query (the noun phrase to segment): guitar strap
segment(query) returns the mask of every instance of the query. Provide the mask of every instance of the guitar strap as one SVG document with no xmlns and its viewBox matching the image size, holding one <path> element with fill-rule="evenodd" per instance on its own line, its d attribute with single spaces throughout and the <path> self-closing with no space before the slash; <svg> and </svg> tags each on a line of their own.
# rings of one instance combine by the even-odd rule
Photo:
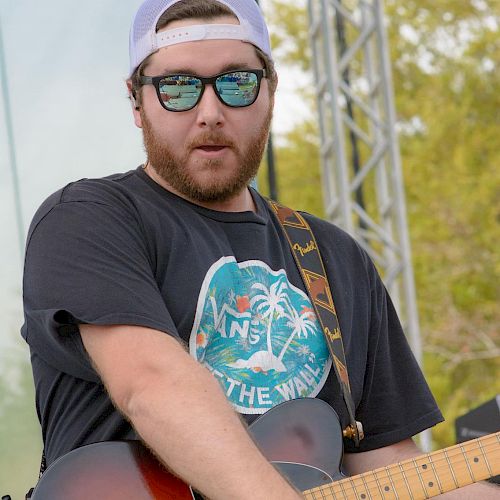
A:
<svg viewBox="0 0 500 500">
<path fill-rule="evenodd" d="M 330 287 L 318 245 L 308 223 L 299 213 L 272 200 L 268 200 L 269 205 L 276 216 L 288 240 L 295 260 L 322 328 L 331 357 L 334 370 L 340 385 L 349 416 L 350 424 L 343 432 L 345 438 L 352 439 L 357 447 L 364 436 L 361 422 L 355 421 L 355 408 L 351 392 L 343 344 L 340 327 Z"/>
</svg>

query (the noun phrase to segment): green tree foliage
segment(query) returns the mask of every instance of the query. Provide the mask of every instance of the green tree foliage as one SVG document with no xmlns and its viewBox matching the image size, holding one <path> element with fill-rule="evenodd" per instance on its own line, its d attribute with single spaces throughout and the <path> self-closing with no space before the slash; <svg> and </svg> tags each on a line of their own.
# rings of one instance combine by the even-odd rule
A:
<svg viewBox="0 0 500 500">
<path fill-rule="evenodd" d="M 424 338 L 426 375 L 448 422 L 438 427 L 433 438 L 440 447 L 454 442 L 453 422 L 457 416 L 500 393 L 499 333 L 500 315 L 496 306 L 499 289 L 500 265 L 498 255 L 500 208 L 500 35 L 500 2 L 496 0 L 444 0 L 437 2 L 430 0 L 385 0 L 385 8 L 397 108 L 411 238 L 422 332 Z M 282 201 L 320 215 L 322 211 L 318 198 L 321 191 L 317 125 L 311 121 L 300 124 L 284 138 L 285 145 L 277 150 L 278 171 Z M 281 61 L 310 71 L 311 63 L 305 2 L 273 0 L 271 18 L 275 53 Z M 344 0 L 343 5 L 353 8 L 358 4 L 355 0 Z"/>
<path fill-rule="evenodd" d="M 312 122 L 306 121 L 299 125 L 287 134 L 285 146 L 278 147 L 276 151 L 277 163 L 277 176 L 279 180 L 279 197 L 281 202 L 298 209 L 303 209 L 320 216 L 323 215 L 321 176 L 319 165 L 319 142 L 316 124 Z M 267 183 L 266 176 L 267 172 L 261 169 L 259 176 L 259 185 L 265 193 Z"/>
</svg>

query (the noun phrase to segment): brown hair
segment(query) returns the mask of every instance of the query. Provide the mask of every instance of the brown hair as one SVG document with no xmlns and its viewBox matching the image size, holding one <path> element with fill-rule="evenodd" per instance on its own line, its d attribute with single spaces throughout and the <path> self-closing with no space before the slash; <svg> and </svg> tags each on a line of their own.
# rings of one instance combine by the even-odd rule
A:
<svg viewBox="0 0 500 500">
<path fill-rule="evenodd" d="M 180 0 L 161 15 L 156 27 L 157 32 L 163 29 L 172 22 L 187 19 L 195 19 L 208 20 L 224 16 L 236 17 L 234 13 L 227 7 L 223 4 L 215 0 Z M 264 65 L 268 76 L 270 95 L 273 96 L 277 86 L 277 75 L 273 60 L 263 52 L 259 48 L 255 47 L 256 53 Z M 142 85 L 140 81 L 144 71 L 149 62 L 151 55 L 145 59 L 135 71 L 131 77 L 132 94 L 135 98 L 137 107 L 141 105 L 141 91 Z"/>
</svg>

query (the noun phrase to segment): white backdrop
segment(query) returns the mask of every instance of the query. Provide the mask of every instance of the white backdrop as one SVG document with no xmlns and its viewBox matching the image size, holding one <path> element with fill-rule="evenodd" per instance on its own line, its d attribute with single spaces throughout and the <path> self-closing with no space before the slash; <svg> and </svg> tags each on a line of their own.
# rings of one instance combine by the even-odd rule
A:
<svg viewBox="0 0 500 500">
<path fill-rule="evenodd" d="M 83 177 L 97 177 L 134 168 L 142 162 L 144 157 L 140 132 L 133 124 L 124 84 L 128 69 L 128 33 L 131 20 L 142 0 L 90 0 L 85 2 L 73 0 L 0 0 L 0 21 L 2 25 L 8 81 L 25 232 L 36 209 L 47 196 L 67 183 Z M 20 307 L 20 278 L 21 262 L 17 234 L 11 168 L 8 153 L 3 102 L 0 98 L 0 194 L 2 243 L 0 249 L 1 274 L 0 313 L 18 328 Z M 306 112 L 300 99 L 294 98 L 293 89 L 297 80 L 302 84 L 307 77 L 278 66 L 281 78 L 277 95 L 274 129 L 278 134 L 285 132 Z M 2 328 L 0 332 L 0 349 L 7 341 Z M 266 10 L 272 0 L 264 0 L 261 4 Z"/>
<path fill-rule="evenodd" d="M 35 211 L 46 197 L 69 182 L 85 177 L 97 177 L 134 168 L 144 160 L 141 133 L 133 124 L 124 82 L 128 71 L 128 32 L 133 15 L 142 0 L 0 0 L 0 21 L 3 35 L 6 76 L 9 88 L 24 228 L 25 234 Z M 3 99 L 0 94 L 0 316 L 0 390 L 7 390 L 10 400 L 0 400 L 0 433 L 7 432 L 10 449 L 0 440 L 0 496 L 9 492 L 18 499 L 34 481 L 40 449 L 40 434 L 34 411 L 34 401 L 27 360 L 29 351 L 19 335 L 22 318 L 21 284 L 22 260 L 18 239 L 12 174 L 7 141 L 6 118 Z M 282 79 L 276 97 L 275 132 L 284 133 L 307 111 L 299 98 L 294 98 L 293 90 L 297 81 L 303 84 L 308 76 L 277 66 Z M 261 4 L 267 9 L 273 0 L 264 0 Z"/>
</svg>

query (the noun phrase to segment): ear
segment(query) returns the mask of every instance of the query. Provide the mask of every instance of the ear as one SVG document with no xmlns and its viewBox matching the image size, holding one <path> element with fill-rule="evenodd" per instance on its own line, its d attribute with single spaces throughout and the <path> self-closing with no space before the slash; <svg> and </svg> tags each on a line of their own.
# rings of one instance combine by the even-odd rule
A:
<svg viewBox="0 0 500 500">
<path fill-rule="evenodd" d="M 137 104 L 135 92 L 132 87 L 132 83 L 130 79 L 126 80 L 127 89 L 132 108 L 134 119 L 135 124 L 138 128 L 142 128 L 142 120 L 140 112 L 140 106 Z"/>
</svg>

